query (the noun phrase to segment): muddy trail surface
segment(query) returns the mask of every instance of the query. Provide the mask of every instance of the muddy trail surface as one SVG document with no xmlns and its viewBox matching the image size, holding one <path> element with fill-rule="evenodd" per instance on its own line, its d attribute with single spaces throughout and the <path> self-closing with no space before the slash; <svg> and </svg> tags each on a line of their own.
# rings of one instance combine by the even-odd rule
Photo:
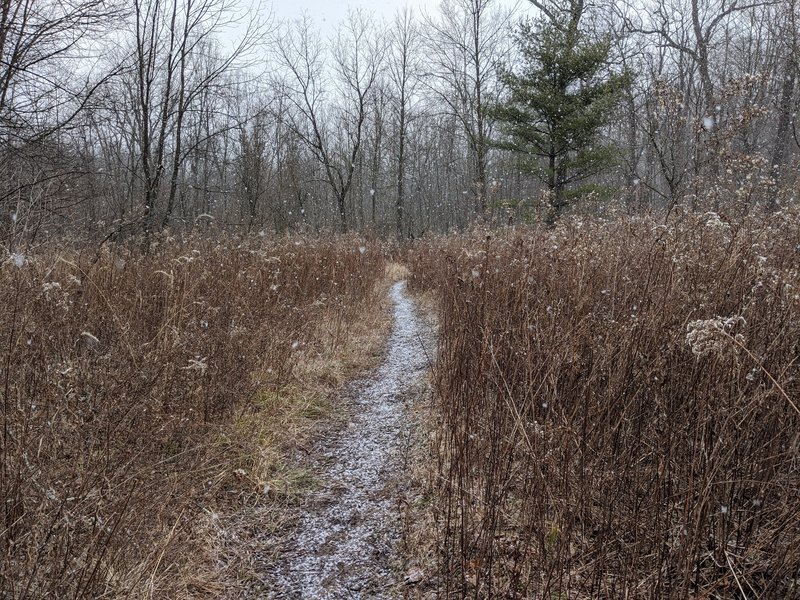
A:
<svg viewBox="0 0 800 600">
<path fill-rule="evenodd" d="M 397 282 L 390 289 L 394 321 L 384 361 L 368 378 L 351 383 L 345 396 L 352 404 L 350 422 L 318 443 L 306 461 L 307 466 L 320 480 L 319 489 L 310 495 L 299 510 L 296 523 L 269 560 L 265 575 L 268 590 L 262 598 L 340 599 L 393 598 L 398 584 L 396 543 L 400 537 L 400 523 L 397 499 L 409 438 L 406 410 L 429 365 L 431 337 L 405 291 L 405 282 Z"/>
</svg>

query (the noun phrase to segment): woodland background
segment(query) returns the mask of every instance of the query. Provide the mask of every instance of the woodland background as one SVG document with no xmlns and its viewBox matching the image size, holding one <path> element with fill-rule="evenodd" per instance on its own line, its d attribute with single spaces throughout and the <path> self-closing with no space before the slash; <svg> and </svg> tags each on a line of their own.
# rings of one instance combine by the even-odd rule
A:
<svg viewBox="0 0 800 600">
<path fill-rule="evenodd" d="M 503 147 L 495 109 L 510 94 L 502 73 L 518 68 L 522 57 L 514 36 L 522 19 L 536 31 L 556 13 L 581 10 L 581 35 L 608 45 L 602 72 L 630 75 L 609 118 L 597 132 L 597 143 L 613 149 L 615 159 L 589 177 L 592 191 L 573 195 L 571 207 L 600 214 L 613 204 L 634 212 L 676 208 L 749 211 L 757 206 L 775 208 L 793 200 L 797 157 L 798 8 L 795 1 L 670 0 L 666 2 L 526 3 L 513 10 L 495 0 L 446 0 L 424 15 L 402 10 L 392 22 L 379 22 L 364 10 L 353 10 L 332 36 L 323 35 L 310 17 L 283 23 L 270 18 L 268 6 L 246 7 L 222 0 L 136 0 L 132 5 L 105 0 L 3 0 L 0 16 L 0 241 L 11 255 L 45 236 L 68 233 L 84 240 L 117 239 L 142 232 L 217 227 L 248 232 L 358 230 L 407 237 L 466 228 L 474 219 L 509 224 L 541 219 L 547 200 L 547 189 L 521 162 L 520 153 Z"/>
</svg>

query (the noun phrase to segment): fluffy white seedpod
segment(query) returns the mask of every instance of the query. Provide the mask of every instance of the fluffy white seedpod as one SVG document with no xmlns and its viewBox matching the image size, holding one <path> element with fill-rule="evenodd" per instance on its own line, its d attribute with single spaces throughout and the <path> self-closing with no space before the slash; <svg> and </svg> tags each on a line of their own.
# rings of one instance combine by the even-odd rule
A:
<svg viewBox="0 0 800 600">
<path fill-rule="evenodd" d="M 742 333 L 732 333 L 737 326 L 746 326 L 746 320 L 741 316 L 722 317 L 718 316 L 710 319 L 701 319 L 692 321 L 687 324 L 686 342 L 692 349 L 693 354 L 699 357 L 711 354 L 719 354 L 729 345 L 731 340 L 740 345 L 744 345 L 746 340 Z"/>
<path fill-rule="evenodd" d="M 53 300 L 61 290 L 61 284 L 58 282 L 46 282 L 42 284 L 42 292 L 47 300 Z"/>
<path fill-rule="evenodd" d="M 91 333 L 87 331 L 84 331 L 80 334 L 83 340 L 87 347 L 91 348 L 95 348 L 100 345 L 100 340 L 96 336 Z"/>
</svg>

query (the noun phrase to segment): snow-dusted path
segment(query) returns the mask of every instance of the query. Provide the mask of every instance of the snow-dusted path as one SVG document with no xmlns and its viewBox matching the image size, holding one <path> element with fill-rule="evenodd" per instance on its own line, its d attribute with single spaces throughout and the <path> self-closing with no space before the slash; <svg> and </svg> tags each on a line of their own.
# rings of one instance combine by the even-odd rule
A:
<svg viewBox="0 0 800 600">
<path fill-rule="evenodd" d="M 352 421 L 330 439 L 322 440 L 313 452 L 310 467 L 321 479 L 322 489 L 309 498 L 296 526 L 272 563 L 266 576 L 269 590 L 267 598 L 329 599 L 360 598 L 390 598 L 397 579 L 391 567 L 395 555 L 393 547 L 399 536 L 399 523 L 394 484 L 403 464 L 403 449 L 408 440 L 404 398 L 429 366 L 423 343 L 427 336 L 405 291 L 405 281 L 392 285 L 390 293 L 394 306 L 394 323 L 384 362 L 369 378 L 351 383 L 349 393 L 354 406 Z"/>
</svg>

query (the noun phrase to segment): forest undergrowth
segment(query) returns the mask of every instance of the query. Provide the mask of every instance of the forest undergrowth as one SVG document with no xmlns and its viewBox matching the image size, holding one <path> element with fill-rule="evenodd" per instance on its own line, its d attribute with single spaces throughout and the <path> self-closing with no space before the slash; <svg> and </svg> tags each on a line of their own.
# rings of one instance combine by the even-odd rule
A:
<svg viewBox="0 0 800 600">
<path fill-rule="evenodd" d="M 407 256 L 413 289 L 433 296 L 438 306 L 440 346 L 435 375 L 431 517 L 434 523 L 437 582 L 439 597 L 498 598 L 800 598 L 800 276 L 800 214 L 785 211 L 731 222 L 715 213 L 675 215 L 667 222 L 639 216 L 612 220 L 567 218 L 554 228 L 521 228 L 428 239 L 415 244 Z"/>
<path fill-rule="evenodd" d="M 67 244 L 48 244 L 24 255 L 13 254 L 0 265 L 0 387 L 2 398 L 2 447 L 0 549 L 0 596 L 14 599 L 100 597 L 174 598 L 215 594 L 213 523 L 217 515 L 244 503 L 260 502 L 290 492 L 291 474 L 281 473 L 280 444 L 301 439 L 301 422 L 325 413 L 327 393 L 380 352 L 386 318 L 380 305 L 385 291 L 385 260 L 379 245 L 356 237 L 254 239 L 250 240 L 161 237 L 144 253 L 139 246 L 119 244 L 88 248 Z"/>
</svg>

